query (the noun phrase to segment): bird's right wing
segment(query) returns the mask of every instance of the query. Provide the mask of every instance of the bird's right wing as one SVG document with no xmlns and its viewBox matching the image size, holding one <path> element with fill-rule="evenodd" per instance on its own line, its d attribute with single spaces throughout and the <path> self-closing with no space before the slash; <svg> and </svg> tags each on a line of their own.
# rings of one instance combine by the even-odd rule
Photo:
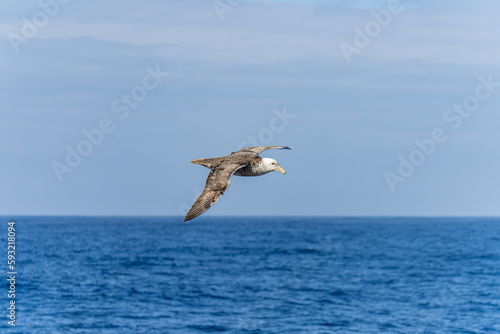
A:
<svg viewBox="0 0 500 334">
<path fill-rule="evenodd" d="M 254 153 L 258 155 L 260 155 L 263 151 L 271 149 L 285 149 L 290 150 L 291 148 L 287 146 L 259 146 L 255 147 L 250 147 L 239 150 L 237 153 L 243 152 Z"/>
<path fill-rule="evenodd" d="M 217 202 L 229 187 L 232 175 L 239 169 L 247 165 L 248 164 L 238 163 L 233 163 L 225 164 L 219 167 L 213 168 L 207 179 L 205 189 L 195 202 L 182 221 L 187 221 L 195 218 L 202 214 Z"/>
</svg>

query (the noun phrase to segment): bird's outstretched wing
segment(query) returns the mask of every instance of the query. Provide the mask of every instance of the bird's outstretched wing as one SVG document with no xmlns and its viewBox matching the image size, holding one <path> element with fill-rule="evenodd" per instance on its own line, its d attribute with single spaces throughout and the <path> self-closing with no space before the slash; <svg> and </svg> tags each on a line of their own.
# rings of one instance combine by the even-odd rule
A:
<svg viewBox="0 0 500 334">
<path fill-rule="evenodd" d="M 245 152 L 254 153 L 258 155 L 260 155 L 263 151 L 271 149 L 284 149 L 291 150 L 291 148 L 287 146 L 258 146 L 256 147 L 250 147 L 242 149 L 236 152 L 236 153 Z"/>
<path fill-rule="evenodd" d="M 195 218 L 202 214 L 217 202 L 229 187 L 232 175 L 239 169 L 247 165 L 243 163 L 227 163 L 213 169 L 208 176 L 205 188 L 201 195 L 200 195 L 182 221 L 187 221 Z"/>
</svg>

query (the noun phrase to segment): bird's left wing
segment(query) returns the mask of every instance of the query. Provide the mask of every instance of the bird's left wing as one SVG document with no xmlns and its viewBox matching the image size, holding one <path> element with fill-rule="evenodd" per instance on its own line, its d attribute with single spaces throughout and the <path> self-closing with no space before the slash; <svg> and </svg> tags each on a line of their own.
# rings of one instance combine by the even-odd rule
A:
<svg viewBox="0 0 500 334">
<path fill-rule="evenodd" d="M 228 163 L 212 169 L 207 179 L 206 185 L 202 193 L 195 202 L 182 221 L 187 221 L 195 218 L 202 214 L 217 202 L 229 187 L 232 175 L 239 169 L 247 165 L 246 163 L 233 162 L 235 163 Z"/>
<path fill-rule="evenodd" d="M 237 153 L 243 152 L 254 153 L 258 155 L 260 155 L 263 151 L 271 149 L 284 149 L 291 150 L 291 148 L 287 146 L 259 146 L 255 147 L 250 147 L 239 150 Z"/>
</svg>

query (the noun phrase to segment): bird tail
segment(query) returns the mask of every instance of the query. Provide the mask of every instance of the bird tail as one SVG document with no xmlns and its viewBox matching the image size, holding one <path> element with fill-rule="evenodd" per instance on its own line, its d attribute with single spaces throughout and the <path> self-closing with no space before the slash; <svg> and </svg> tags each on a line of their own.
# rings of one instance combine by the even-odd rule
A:
<svg viewBox="0 0 500 334">
<path fill-rule="evenodd" d="M 206 167 L 211 169 L 215 167 L 220 164 L 221 160 L 221 158 L 211 158 L 207 159 L 203 158 L 198 158 L 200 159 L 195 159 L 191 161 L 191 163 L 196 164 L 202 165 Z"/>
</svg>

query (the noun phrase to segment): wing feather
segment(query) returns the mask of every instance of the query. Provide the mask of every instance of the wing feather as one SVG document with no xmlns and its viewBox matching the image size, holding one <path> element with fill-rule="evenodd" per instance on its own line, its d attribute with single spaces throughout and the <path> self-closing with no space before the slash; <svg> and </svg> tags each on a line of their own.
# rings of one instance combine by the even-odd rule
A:
<svg viewBox="0 0 500 334">
<path fill-rule="evenodd" d="M 195 218 L 202 214 L 206 211 L 218 201 L 229 187 L 232 175 L 239 169 L 247 165 L 246 164 L 240 163 L 232 163 L 228 164 L 224 164 L 213 169 L 208 176 L 204 190 L 195 202 L 184 218 L 184 222 Z"/>
<path fill-rule="evenodd" d="M 254 153 L 258 155 L 260 155 L 263 151 L 271 149 L 285 149 L 290 150 L 291 148 L 287 146 L 258 146 L 256 147 L 250 147 L 242 149 L 236 152 L 237 153 L 243 152 Z"/>
</svg>

